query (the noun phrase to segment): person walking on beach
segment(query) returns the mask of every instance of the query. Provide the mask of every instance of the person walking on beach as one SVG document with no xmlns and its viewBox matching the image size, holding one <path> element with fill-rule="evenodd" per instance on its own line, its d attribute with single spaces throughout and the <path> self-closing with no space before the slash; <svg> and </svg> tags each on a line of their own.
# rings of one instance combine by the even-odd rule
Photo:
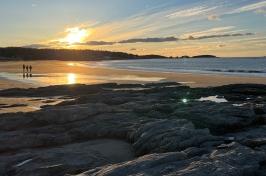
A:
<svg viewBox="0 0 266 176">
<path fill-rule="evenodd" d="M 25 72 L 25 65 L 23 63 L 23 75 Z"/>
<path fill-rule="evenodd" d="M 29 69 L 28 65 L 27 64 L 26 69 L 27 74 Z"/>
<path fill-rule="evenodd" d="M 29 76 L 32 77 L 32 72 L 31 74 L 32 70 L 32 66 L 31 65 L 29 66 L 30 74 Z"/>
</svg>

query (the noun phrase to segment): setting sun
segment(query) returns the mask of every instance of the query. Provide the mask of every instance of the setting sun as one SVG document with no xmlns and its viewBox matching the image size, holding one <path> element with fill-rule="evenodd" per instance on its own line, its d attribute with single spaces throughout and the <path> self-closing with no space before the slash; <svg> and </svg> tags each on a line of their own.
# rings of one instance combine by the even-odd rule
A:
<svg viewBox="0 0 266 176">
<path fill-rule="evenodd" d="M 76 74 L 72 73 L 68 73 L 67 76 L 67 84 L 75 84 L 76 82 Z"/>
<path fill-rule="evenodd" d="M 65 31 L 68 33 L 65 39 L 65 43 L 66 42 L 69 44 L 81 43 L 85 41 L 84 40 L 90 35 L 90 32 L 89 31 L 85 29 L 81 29 L 77 27 L 75 28 L 69 28 Z"/>
</svg>

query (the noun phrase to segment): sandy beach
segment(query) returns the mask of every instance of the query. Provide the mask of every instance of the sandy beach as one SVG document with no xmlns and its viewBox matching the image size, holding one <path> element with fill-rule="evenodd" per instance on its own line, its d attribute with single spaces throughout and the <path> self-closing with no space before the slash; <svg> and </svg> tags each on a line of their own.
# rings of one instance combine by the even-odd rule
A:
<svg viewBox="0 0 266 176">
<path fill-rule="evenodd" d="M 153 71 L 140 71 L 121 69 L 107 68 L 96 66 L 91 61 L 91 66 L 84 66 L 82 62 L 60 61 L 37 61 L 39 62 L 29 61 L 25 62 L 20 61 L 16 62 L 1 62 L 0 67 L 2 77 L 0 74 L 0 89 L 15 88 L 24 88 L 63 84 L 72 84 L 76 83 L 89 84 L 96 84 L 109 82 L 124 83 L 146 83 L 162 81 L 164 82 L 168 81 L 178 82 L 193 87 L 211 87 L 223 85 L 247 83 L 266 84 L 266 77 L 251 77 L 245 76 L 223 75 L 206 74 L 188 73 L 159 72 Z M 24 79 L 22 75 L 22 65 L 33 65 L 33 78 Z"/>
</svg>

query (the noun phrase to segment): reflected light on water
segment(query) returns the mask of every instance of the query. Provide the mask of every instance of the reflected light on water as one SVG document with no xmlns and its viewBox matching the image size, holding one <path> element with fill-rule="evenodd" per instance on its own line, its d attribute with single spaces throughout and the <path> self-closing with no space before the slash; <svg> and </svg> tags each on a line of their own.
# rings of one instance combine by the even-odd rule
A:
<svg viewBox="0 0 266 176">
<path fill-rule="evenodd" d="M 182 101 L 185 105 L 188 101 L 188 99 L 184 98 L 183 97 Z"/>
<path fill-rule="evenodd" d="M 67 76 L 67 83 L 70 84 L 75 84 L 76 82 L 76 74 L 72 73 L 68 73 Z"/>
<path fill-rule="evenodd" d="M 68 66 L 74 66 L 74 63 L 67 63 Z"/>
</svg>

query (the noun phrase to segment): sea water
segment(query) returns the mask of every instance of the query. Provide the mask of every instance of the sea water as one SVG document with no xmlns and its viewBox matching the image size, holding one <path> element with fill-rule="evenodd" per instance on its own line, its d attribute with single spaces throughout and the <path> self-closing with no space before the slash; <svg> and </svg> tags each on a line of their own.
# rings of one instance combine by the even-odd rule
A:
<svg viewBox="0 0 266 176">
<path fill-rule="evenodd" d="M 190 73 L 213 74 L 220 74 L 242 76 L 253 76 L 266 77 L 266 58 L 189 58 L 187 59 L 143 59 L 108 61 L 97 62 L 98 66 L 108 67 L 122 69 L 126 69 L 146 71 L 167 72 Z"/>
</svg>

